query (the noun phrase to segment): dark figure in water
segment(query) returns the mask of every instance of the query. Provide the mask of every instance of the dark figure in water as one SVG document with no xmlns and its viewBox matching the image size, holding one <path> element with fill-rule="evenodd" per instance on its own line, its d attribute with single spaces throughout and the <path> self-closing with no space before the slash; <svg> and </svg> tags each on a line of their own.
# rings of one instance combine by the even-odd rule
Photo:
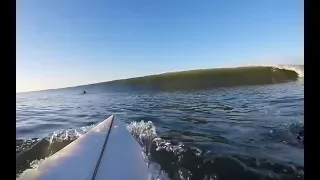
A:
<svg viewBox="0 0 320 180">
<path fill-rule="evenodd" d="M 303 125 L 302 130 L 300 130 L 300 132 L 298 134 L 297 139 L 301 142 L 302 142 L 303 145 L 304 143 L 304 127 Z"/>
<path fill-rule="evenodd" d="M 83 91 L 83 94 L 87 93 L 85 92 L 87 91 Z"/>
</svg>

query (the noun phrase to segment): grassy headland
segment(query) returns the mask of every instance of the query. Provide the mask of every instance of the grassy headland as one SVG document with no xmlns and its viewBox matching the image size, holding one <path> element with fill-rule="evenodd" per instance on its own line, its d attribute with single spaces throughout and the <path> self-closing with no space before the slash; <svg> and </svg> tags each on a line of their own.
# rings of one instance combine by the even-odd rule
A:
<svg viewBox="0 0 320 180">
<path fill-rule="evenodd" d="M 122 85 L 130 87 L 130 89 L 137 89 L 160 90 L 168 91 L 181 90 L 206 89 L 210 88 L 221 87 L 226 87 L 248 85 L 258 85 L 278 83 L 295 80 L 298 78 L 298 74 L 295 71 L 271 67 L 263 67 L 244 67 L 230 68 L 208 69 L 194 70 L 161 74 L 148 76 L 125 79 L 112 81 L 106 83 L 112 85 Z"/>
</svg>

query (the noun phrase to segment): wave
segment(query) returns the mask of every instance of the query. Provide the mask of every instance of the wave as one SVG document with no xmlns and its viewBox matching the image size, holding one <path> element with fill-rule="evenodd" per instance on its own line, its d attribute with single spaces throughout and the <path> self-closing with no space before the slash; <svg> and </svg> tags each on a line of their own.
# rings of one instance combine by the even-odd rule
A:
<svg viewBox="0 0 320 180">
<path fill-rule="evenodd" d="M 299 77 L 304 77 L 304 65 L 302 64 L 275 64 L 277 65 L 273 64 L 261 64 L 257 65 L 253 65 L 250 67 L 262 67 L 260 66 L 267 67 L 273 67 L 275 68 L 287 70 L 296 72 L 297 73 Z"/>
<path fill-rule="evenodd" d="M 175 180 L 194 179 L 201 179 L 205 180 L 214 179 L 237 179 L 242 176 L 245 179 L 304 179 L 304 167 L 297 165 L 287 165 L 263 159 L 241 155 L 216 153 L 209 150 L 201 149 L 196 147 L 188 146 L 180 142 L 176 142 L 163 139 L 157 135 L 156 128 L 151 121 L 146 122 L 142 121 L 138 122 L 134 121 L 127 125 L 128 130 L 143 147 L 143 152 L 148 163 L 149 176 L 148 180 L 164 180 L 171 179 Z M 87 132 L 92 129 L 95 125 L 91 125 L 77 129 L 59 130 L 42 139 L 17 140 L 16 153 L 17 151 L 16 162 L 17 166 L 16 173 L 18 178 L 23 179 L 25 172 L 31 169 L 37 168 L 41 162 Z M 289 127 L 296 131 L 301 125 L 295 124 Z"/>
<path fill-rule="evenodd" d="M 148 76 L 105 82 L 105 86 L 109 85 L 110 89 L 114 88 L 118 91 L 121 91 L 121 86 L 124 91 L 168 91 L 191 90 L 197 90 L 224 87 L 242 86 L 253 85 L 260 85 L 280 83 L 297 80 L 299 78 L 299 74 L 295 71 L 286 69 L 284 67 L 264 66 L 249 66 L 245 67 L 226 68 L 212 69 L 203 69 L 169 73 Z"/>
<path fill-rule="evenodd" d="M 87 93 L 114 92 L 150 91 L 168 91 L 191 90 L 198 90 L 223 87 L 225 87 L 255 85 L 261 85 L 279 83 L 297 80 L 298 77 L 303 77 L 304 75 L 303 65 L 252 65 L 248 66 L 244 66 L 224 68 L 200 69 L 189 70 L 174 72 L 169 72 L 145 76 L 103 82 L 85 85 L 51 90 L 43 90 L 43 92 L 57 91 L 72 92 L 76 91 L 81 92 L 85 89 Z"/>
<path fill-rule="evenodd" d="M 304 65 L 275 65 L 277 66 L 273 66 L 277 68 L 284 69 L 294 71 L 300 76 L 298 77 L 304 77 Z"/>
</svg>

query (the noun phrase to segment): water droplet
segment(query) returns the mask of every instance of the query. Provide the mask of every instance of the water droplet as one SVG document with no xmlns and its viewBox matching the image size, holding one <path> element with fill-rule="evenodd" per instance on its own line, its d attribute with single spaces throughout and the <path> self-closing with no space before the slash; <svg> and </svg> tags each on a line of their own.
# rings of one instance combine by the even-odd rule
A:
<svg viewBox="0 0 320 180">
<path fill-rule="evenodd" d="M 213 173 L 210 177 L 210 180 L 218 180 L 218 176 L 214 174 Z"/>
</svg>

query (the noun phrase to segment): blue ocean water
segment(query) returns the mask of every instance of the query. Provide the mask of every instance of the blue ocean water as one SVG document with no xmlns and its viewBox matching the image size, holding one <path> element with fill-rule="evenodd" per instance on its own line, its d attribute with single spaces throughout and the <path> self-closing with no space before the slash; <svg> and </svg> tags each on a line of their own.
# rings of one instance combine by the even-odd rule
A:
<svg viewBox="0 0 320 180">
<path fill-rule="evenodd" d="M 53 137 L 64 136 L 73 136 L 70 132 L 85 133 L 87 128 L 105 119 L 112 114 L 132 128 L 145 128 L 150 125 L 156 130 L 156 137 L 162 140 L 155 141 L 151 150 L 151 157 L 171 179 L 232 179 L 216 169 L 225 165 L 230 171 L 230 159 L 239 162 L 246 167 L 245 171 L 255 175 L 243 175 L 243 177 L 273 179 L 303 179 L 304 165 L 304 151 L 303 144 L 296 138 L 304 123 L 304 81 L 303 77 L 296 81 L 271 85 L 234 87 L 197 91 L 161 92 L 131 92 L 121 93 L 99 92 L 82 94 L 78 89 L 68 89 L 23 93 L 16 94 L 16 121 L 17 153 L 21 152 L 23 148 L 31 147 L 30 139 L 36 142 L 43 138 L 49 139 Z M 219 165 L 214 163 L 220 163 L 219 159 L 229 158 L 229 160 L 224 159 Z M 234 176 L 239 177 L 235 171 Z M 182 151 L 177 152 L 177 148 Z"/>
</svg>

